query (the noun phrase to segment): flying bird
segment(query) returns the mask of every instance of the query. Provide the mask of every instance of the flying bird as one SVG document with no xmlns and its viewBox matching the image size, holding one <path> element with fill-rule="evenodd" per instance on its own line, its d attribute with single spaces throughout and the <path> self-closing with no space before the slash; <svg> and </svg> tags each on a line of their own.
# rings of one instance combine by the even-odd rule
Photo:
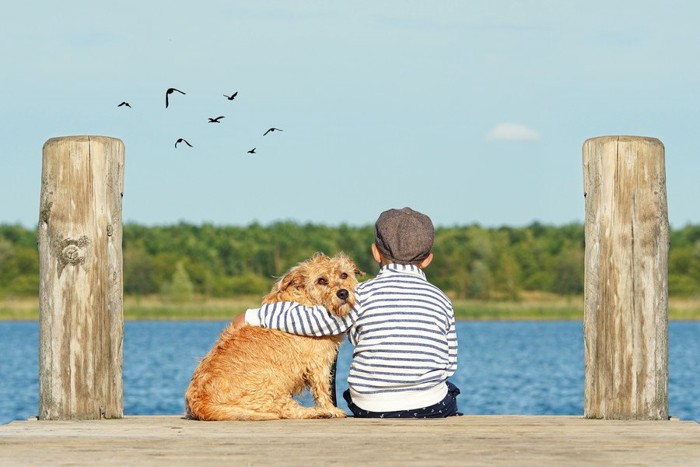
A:
<svg viewBox="0 0 700 467">
<path fill-rule="evenodd" d="M 218 116 L 220 117 L 212 118 L 208 118 L 210 124 L 211 123 L 221 123 L 220 120 L 221 119 L 226 118 L 223 116 Z"/>
<path fill-rule="evenodd" d="M 169 104 L 169 100 L 168 96 L 174 92 L 178 92 L 184 95 L 187 94 L 175 88 L 168 88 L 166 91 L 166 97 L 165 95 L 166 101 L 166 108 L 167 108 Z"/>
<path fill-rule="evenodd" d="M 175 147 L 177 148 L 177 145 L 180 143 L 184 142 L 184 143 L 188 145 L 186 146 L 193 147 L 188 141 L 183 138 L 179 138 L 175 143 Z"/>
<path fill-rule="evenodd" d="M 248 151 L 246 152 L 250 154 L 255 154 L 256 149 L 254 146 L 254 148 Z"/>
<path fill-rule="evenodd" d="M 238 90 L 231 95 L 229 96 L 224 94 L 224 98 L 225 96 L 229 101 L 234 100 L 238 93 Z"/>
<path fill-rule="evenodd" d="M 128 102 L 124 101 L 122 102 L 117 106 L 120 107 L 125 106 L 131 108 L 131 106 Z"/>
<path fill-rule="evenodd" d="M 272 127 L 274 128 L 270 128 L 264 133 L 263 137 L 264 136 L 271 132 L 278 131 L 284 131 L 278 128 L 276 128 Z"/>
</svg>

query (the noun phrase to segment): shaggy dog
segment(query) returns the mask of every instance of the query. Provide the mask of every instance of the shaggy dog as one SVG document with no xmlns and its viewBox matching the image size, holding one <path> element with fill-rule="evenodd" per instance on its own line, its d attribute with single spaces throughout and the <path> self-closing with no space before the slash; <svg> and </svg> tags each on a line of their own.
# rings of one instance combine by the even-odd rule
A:
<svg viewBox="0 0 700 467">
<path fill-rule="evenodd" d="M 232 322 L 221 334 L 219 339 L 195 370 L 185 395 L 188 417 L 201 420 L 259 420 L 345 417 L 345 412 L 334 406 L 331 391 L 331 369 L 344 335 L 312 338 L 254 326 L 246 326 L 236 330 Z M 307 305 L 324 305 L 332 315 L 344 316 L 355 306 L 354 289 L 358 282 L 355 276 L 363 274 L 349 257 L 342 253 L 331 258 L 317 252 L 312 258 L 293 267 L 274 285 L 271 292 L 263 298 L 263 303 L 292 301 Z M 292 397 L 308 386 L 316 402 L 316 407 L 303 407 Z"/>
</svg>

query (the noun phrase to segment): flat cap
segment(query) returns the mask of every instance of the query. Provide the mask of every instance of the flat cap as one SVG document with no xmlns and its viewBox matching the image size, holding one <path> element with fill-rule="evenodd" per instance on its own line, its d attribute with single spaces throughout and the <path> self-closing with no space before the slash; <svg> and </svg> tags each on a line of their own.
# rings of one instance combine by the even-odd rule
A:
<svg viewBox="0 0 700 467">
<path fill-rule="evenodd" d="M 419 262 L 426 258 L 431 251 L 434 239 L 434 229 L 431 219 L 426 215 L 406 207 L 401 209 L 390 209 L 381 213 L 375 224 L 375 243 L 382 256 L 396 263 L 407 264 Z"/>
</svg>

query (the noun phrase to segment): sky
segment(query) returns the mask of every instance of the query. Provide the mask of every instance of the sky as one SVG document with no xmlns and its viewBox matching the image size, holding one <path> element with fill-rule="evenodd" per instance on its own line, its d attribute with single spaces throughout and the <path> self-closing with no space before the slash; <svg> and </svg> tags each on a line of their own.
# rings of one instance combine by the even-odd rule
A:
<svg viewBox="0 0 700 467">
<path fill-rule="evenodd" d="M 665 146 L 669 217 L 673 229 L 700 222 L 700 158 L 697 153 L 700 122 L 700 2 L 627 0 L 313 1 L 76 1 L 52 2 L 29 0 L 8 4 L 0 17 L 1 100 L 0 151 L 0 224 L 19 224 L 33 228 L 38 220 L 43 143 L 56 136 L 103 135 L 121 139 L 125 145 L 123 221 L 148 225 L 191 224 L 240 225 L 286 221 L 332 225 L 370 225 L 384 209 L 408 206 L 430 215 L 436 225 L 524 226 L 534 222 L 558 225 L 584 221 L 582 146 L 586 139 L 609 135 L 658 137 Z M 170 106 L 165 109 L 165 90 L 171 86 L 187 93 L 170 95 Z M 208 123 L 208 118 L 222 115 L 221 123 Z M 183 137 L 194 147 L 174 144 Z M 263 136 L 269 127 L 282 129 Z M 223 97 L 238 92 L 232 102 Z"/>
</svg>

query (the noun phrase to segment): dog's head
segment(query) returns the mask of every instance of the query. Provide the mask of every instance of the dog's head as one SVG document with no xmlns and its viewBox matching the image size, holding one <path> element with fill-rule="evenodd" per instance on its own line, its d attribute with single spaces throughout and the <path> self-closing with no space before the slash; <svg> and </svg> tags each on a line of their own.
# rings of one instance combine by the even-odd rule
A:
<svg viewBox="0 0 700 467">
<path fill-rule="evenodd" d="M 330 313 L 339 316 L 345 316 L 355 304 L 354 289 L 358 283 L 357 276 L 365 275 L 348 256 L 343 253 L 330 257 L 318 252 L 311 258 L 291 268 L 273 287 L 271 292 L 262 302 L 267 303 L 281 301 L 294 301 L 308 306 L 320 304 L 327 308 Z"/>
</svg>

